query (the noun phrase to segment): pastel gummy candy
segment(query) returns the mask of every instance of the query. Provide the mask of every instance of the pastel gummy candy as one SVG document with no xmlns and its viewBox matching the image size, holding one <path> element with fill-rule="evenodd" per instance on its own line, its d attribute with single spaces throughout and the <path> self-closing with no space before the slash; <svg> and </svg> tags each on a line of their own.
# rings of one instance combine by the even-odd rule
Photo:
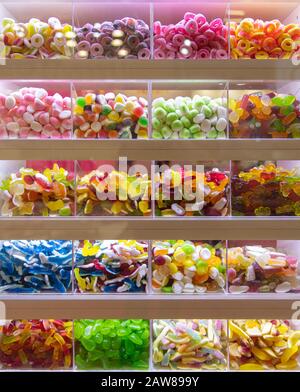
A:
<svg viewBox="0 0 300 392">
<path fill-rule="evenodd" d="M 0 241 L 0 293 L 50 293 L 54 292 L 61 293 L 65 293 L 71 291 L 72 287 L 71 276 L 72 271 L 73 249 L 71 241 L 46 241 L 34 240 L 30 241 L 22 240 L 14 240 L 10 241 Z"/>
<path fill-rule="evenodd" d="M 21 168 L 17 173 L 13 173 L 7 178 L 3 180 L 0 185 L 0 207 L 2 216 L 23 216 L 27 215 L 58 216 L 67 216 L 72 215 L 74 204 L 74 182 L 73 175 L 63 168 L 54 163 L 52 169 L 47 168 L 42 172 L 29 168 Z"/>
<path fill-rule="evenodd" d="M 109 319 L 103 320 L 75 320 L 74 326 L 75 346 L 75 363 L 78 369 L 84 370 L 89 369 L 125 369 L 146 370 L 149 366 L 149 338 L 150 334 L 149 327 L 149 321 L 139 319 L 115 320 Z"/>
<path fill-rule="evenodd" d="M 178 96 L 175 98 L 166 99 L 162 97 L 154 99 L 152 103 L 152 126 L 153 128 L 152 137 L 156 139 L 219 139 L 226 138 L 227 128 L 227 102 L 226 98 L 212 98 L 208 96 L 203 96 L 195 95 L 192 97 L 186 97 Z"/>
<path fill-rule="evenodd" d="M 0 324 L 0 368 L 7 369 L 72 369 L 72 341 L 73 325 L 72 321 L 64 320 L 10 320 Z"/>
<path fill-rule="evenodd" d="M 156 368 L 160 369 L 183 370 L 222 370 L 226 368 L 227 358 L 226 323 L 221 320 L 153 320 L 153 336 L 152 359 Z"/>
<path fill-rule="evenodd" d="M 291 170 L 277 167 L 275 163 L 267 162 L 266 163 L 241 172 L 233 176 L 231 185 L 232 191 L 232 209 L 234 215 L 266 216 L 277 215 L 300 216 L 300 178 L 296 168 Z"/>
<path fill-rule="evenodd" d="M 74 36 L 71 25 L 62 22 L 56 17 L 50 17 L 47 22 L 42 21 L 36 18 L 31 18 L 28 22 L 22 23 L 17 23 L 13 18 L 6 18 L 2 19 L 2 28 L 0 34 L 0 40 L 5 46 L 5 57 L 13 59 L 32 59 L 36 58 L 47 59 L 51 58 L 55 59 L 60 58 L 68 58 L 72 56 L 75 41 L 73 40 Z"/>
<path fill-rule="evenodd" d="M 229 123 L 230 137 L 235 138 L 300 138 L 300 103 L 296 96 L 289 94 L 280 94 L 276 92 L 268 92 L 258 91 L 256 92 L 247 93 L 236 99 L 233 98 L 229 100 Z"/>
<path fill-rule="evenodd" d="M 252 246 L 234 247 L 229 248 L 227 252 L 227 264 L 228 268 L 227 272 L 229 292 L 235 294 L 239 294 L 249 292 L 254 292 L 265 293 L 270 292 L 283 293 L 292 292 L 299 293 L 298 280 L 298 261 L 296 257 L 287 255 L 287 254 L 270 247 L 264 247 L 257 244 Z"/>
<path fill-rule="evenodd" d="M 147 288 L 148 256 L 148 243 L 144 241 L 126 240 L 115 240 L 91 241 L 86 240 L 76 245 L 75 258 L 76 256 L 74 273 L 76 286 L 76 291 L 84 293 L 86 292 L 97 293 L 136 293 L 145 292 Z"/>
<path fill-rule="evenodd" d="M 80 215 L 94 215 L 125 216 L 129 215 L 140 216 L 149 216 L 151 213 L 151 204 L 150 200 L 151 192 L 151 182 L 148 178 L 148 174 L 137 173 L 130 175 L 124 172 L 119 172 L 115 170 L 110 172 L 104 172 L 97 169 L 92 171 L 85 175 L 79 177 L 77 183 L 76 191 L 77 195 L 77 210 Z"/>
<path fill-rule="evenodd" d="M 254 371 L 263 370 L 293 370 L 299 367 L 299 359 L 300 347 L 299 343 L 300 335 L 299 323 L 295 320 L 229 320 L 229 346 L 230 368 L 236 370 L 250 370 Z"/>
<path fill-rule="evenodd" d="M 19 138 L 23 139 L 32 138 L 34 139 L 39 138 L 45 139 L 49 138 L 53 139 L 62 138 L 71 138 L 72 131 L 71 108 L 71 98 L 62 96 L 58 93 L 51 95 L 44 88 L 25 87 L 8 94 L 0 94 L 0 138 Z"/>
<path fill-rule="evenodd" d="M 144 139 L 148 137 L 148 102 L 144 97 L 128 96 L 121 93 L 116 94 L 112 92 L 108 92 L 104 94 L 99 94 L 95 91 L 77 97 L 74 109 L 74 134 L 75 138 L 88 138 L 113 139 L 117 138 L 126 139 Z"/>
<path fill-rule="evenodd" d="M 300 28 L 299 24 L 291 23 L 286 25 L 282 23 L 277 19 L 269 21 L 264 21 L 260 19 L 245 18 L 238 22 L 230 22 L 230 38 L 231 58 L 236 59 L 242 58 L 245 59 L 287 59 L 291 58 L 293 54 L 297 52 L 299 48 Z"/>
<path fill-rule="evenodd" d="M 155 202 L 156 208 L 155 212 L 157 216 L 222 216 L 227 215 L 228 209 L 228 189 L 229 179 L 228 175 L 217 168 L 210 170 L 204 170 L 203 173 L 197 170 L 185 170 L 182 166 L 179 170 L 178 167 L 170 167 L 160 172 L 155 173 L 155 186 L 156 198 Z"/>
<path fill-rule="evenodd" d="M 190 12 L 186 12 L 182 20 L 174 24 L 164 25 L 159 21 L 155 21 L 153 26 L 154 34 L 154 59 L 228 59 L 228 27 L 221 18 L 216 18 L 210 21 L 202 14 L 197 14 Z"/>
<path fill-rule="evenodd" d="M 112 58 L 125 59 L 150 59 L 151 54 L 150 49 L 150 32 L 149 27 L 146 22 L 140 19 L 136 19 L 131 17 L 126 17 L 121 19 L 117 19 L 112 22 L 111 21 L 97 22 L 93 24 L 87 23 L 81 27 L 75 28 L 76 40 L 77 44 L 75 49 L 76 51 L 75 58 L 92 59 Z"/>
<path fill-rule="evenodd" d="M 206 292 L 216 292 L 225 290 L 225 276 L 226 264 L 225 249 L 222 249 L 222 243 L 213 244 L 204 241 L 167 240 L 163 241 L 152 241 L 152 289 L 156 292 L 170 293 L 179 294 L 183 293 L 190 294 L 194 293 L 199 294 Z"/>
</svg>

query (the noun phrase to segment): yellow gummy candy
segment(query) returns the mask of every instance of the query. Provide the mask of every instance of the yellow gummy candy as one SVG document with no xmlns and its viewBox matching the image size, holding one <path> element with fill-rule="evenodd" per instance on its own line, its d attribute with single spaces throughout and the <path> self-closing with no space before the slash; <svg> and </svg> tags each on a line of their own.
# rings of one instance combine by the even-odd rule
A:
<svg viewBox="0 0 300 392">
<path fill-rule="evenodd" d="M 98 252 L 100 248 L 98 245 L 92 245 L 92 243 L 87 240 L 85 240 L 84 243 L 84 245 L 82 249 L 82 254 L 84 257 L 91 256 L 95 256 Z"/>
<path fill-rule="evenodd" d="M 232 332 L 236 334 L 240 337 L 247 340 L 252 342 L 251 338 L 237 325 L 232 321 L 230 319 L 229 324 L 229 328 Z"/>
<path fill-rule="evenodd" d="M 298 345 L 296 344 L 290 348 L 286 348 L 283 352 L 282 356 L 281 357 L 281 362 L 283 363 L 287 363 L 293 355 L 297 353 L 299 349 Z"/>
<path fill-rule="evenodd" d="M 174 257 L 175 261 L 179 262 L 183 262 L 185 260 L 186 256 L 185 252 L 180 248 L 178 248 L 174 253 Z"/>
<path fill-rule="evenodd" d="M 134 110 L 134 106 L 135 107 L 133 102 L 129 101 L 125 104 L 125 110 L 130 113 Z"/>
<path fill-rule="evenodd" d="M 55 201 L 50 201 L 46 203 L 47 208 L 48 207 L 50 211 L 57 211 L 64 207 L 64 202 L 62 200 L 59 200 Z"/>
<path fill-rule="evenodd" d="M 120 213 L 122 209 L 122 203 L 119 201 L 115 201 L 117 202 L 114 202 L 111 208 L 111 212 L 115 215 L 121 214 Z"/>
<path fill-rule="evenodd" d="M 178 266 L 177 268 L 176 264 L 172 263 L 169 263 L 168 266 L 171 274 L 175 274 L 178 270 Z"/>
<path fill-rule="evenodd" d="M 296 331 L 292 333 L 291 334 L 288 339 L 288 347 L 291 348 L 296 345 L 298 345 L 299 347 L 300 341 L 300 331 Z"/>
<path fill-rule="evenodd" d="M 260 349 L 256 347 L 253 347 L 252 349 L 252 353 L 259 359 L 263 361 L 266 361 L 270 359 L 271 358 L 267 353 Z"/>
<path fill-rule="evenodd" d="M 122 95 L 121 94 L 117 94 L 115 98 L 115 102 L 120 103 L 125 103 L 125 101 Z"/>
<path fill-rule="evenodd" d="M 144 214 L 148 212 L 149 210 L 149 203 L 146 201 L 140 201 L 139 203 L 139 207 L 140 211 Z"/>
<path fill-rule="evenodd" d="M 240 365 L 239 369 L 242 370 L 264 370 L 264 367 L 261 365 L 254 363 L 245 363 L 247 364 Z"/>
<path fill-rule="evenodd" d="M 298 362 L 295 360 L 291 360 L 285 363 L 280 363 L 276 365 L 276 368 L 279 370 L 283 370 L 294 369 L 298 367 Z"/>
<path fill-rule="evenodd" d="M 80 275 L 79 270 L 80 269 L 76 268 L 75 267 L 74 272 L 75 277 L 80 289 L 84 291 L 86 290 L 86 284 L 85 279 L 83 279 Z"/>
<path fill-rule="evenodd" d="M 25 202 L 19 209 L 20 216 L 21 215 L 32 215 L 34 207 L 34 203 L 32 202 Z"/>
<path fill-rule="evenodd" d="M 111 111 L 107 116 L 108 119 L 114 121 L 118 121 L 119 119 L 119 114 L 117 112 L 113 111 Z"/>
</svg>

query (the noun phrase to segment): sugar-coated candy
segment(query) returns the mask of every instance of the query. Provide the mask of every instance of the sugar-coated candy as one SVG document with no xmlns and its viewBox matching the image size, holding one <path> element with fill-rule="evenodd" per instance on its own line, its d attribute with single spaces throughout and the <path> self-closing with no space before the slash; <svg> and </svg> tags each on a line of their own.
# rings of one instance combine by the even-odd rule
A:
<svg viewBox="0 0 300 392">
<path fill-rule="evenodd" d="M 190 12 L 186 12 L 182 20 L 174 24 L 164 25 L 159 21 L 155 21 L 153 26 L 154 36 L 154 59 L 228 59 L 228 27 L 221 18 L 217 18 L 210 21 L 203 15 Z"/>
<path fill-rule="evenodd" d="M 71 138 L 72 129 L 71 108 L 71 97 L 62 97 L 59 93 L 49 94 L 44 88 L 25 87 L 7 94 L 0 93 L 0 138 L 35 138 L 50 139 L 65 138 Z"/>
<path fill-rule="evenodd" d="M 137 173 L 130 175 L 124 172 L 119 172 L 115 170 L 110 172 L 103 172 L 98 169 L 92 171 L 87 174 L 78 177 L 76 190 L 77 198 L 77 211 L 79 215 L 107 215 L 112 216 L 125 215 L 138 215 L 149 216 L 151 213 L 151 204 L 150 200 L 151 192 L 151 181 L 148 177 L 148 174 Z"/>
<path fill-rule="evenodd" d="M 149 366 L 149 338 L 150 334 L 149 327 L 149 321 L 140 319 L 129 319 L 125 320 L 111 319 L 100 319 L 98 320 L 75 320 L 74 325 L 75 349 L 75 363 L 78 369 L 86 370 L 91 369 L 125 369 L 146 370 Z"/>
<path fill-rule="evenodd" d="M 288 255 L 271 247 L 265 247 L 258 245 L 251 245 L 253 246 L 233 247 L 229 248 L 227 252 L 227 264 L 228 268 L 227 273 L 229 292 L 235 294 L 239 294 L 249 292 L 255 292 L 266 293 L 270 292 L 283 293 L 291 292 L 296 293 L 300 292 L 298 277 L 298 261 L 296 257 Z"/>
<path fill-rule="evenodd" d="M 192 97 L 186 97 L 178 96 L 175 98 L 166 99 L 162 97 L 154 99 L 152 103 L 152 129 L 153 127 L 152 138 L 157 139 L 219 139 L 226 138 L 227 128 L 227 102 L 226 98 L 212 98 L 208 96 L 203 96 L 195 95 Z"/>
<path fill-rule="evenodd" d="M 73 352 L 72 346 L 73 326 L 72 321 L 64 320 L 43 319 L 39 320 L 12 320 L 4 322 L 0 322 L 0 368 L 5 369 L 71 369 Z"/>
<path fill-rule="evenodd" d="M 299 40 L 300 38 L 300 25 L 296 23 L 284 24 L 277 19 L 269 21 L 264 21 L 260 19 L 245 18 L 238 22 L 230 21 L 230 38 L 231 58 L 236 59 L 242 58 L 245 59 L 288 59 L 299 50 L 300 46 Z"/>
<path fill-rule="evenodd" d="M 131 17 L 126 17 L 121 19 L 117 19 L 112 22 L 111 21 L 97 22 L 93 24 L 87 23 L 80 27 L 75 28 L 76 41 L 75 54 L 76 58 L 91 59 L 111 58 L 128 59 L 150 59 L 151 54 L 150 49 L 150 32 L 149 27 L 146 22 L 140 19 L 135 19 Z"/>
<path fill-rule="evenodd" d="M 7 178 L 3 180 L 0 185 L 0 215 L 5 216 L 33 215 L 52 216 L 60 215 L 61 216 L 73 215 L 74 199 L 74 179 L 72 174 L 62 167 L 59 167 L 57 163 L 53 163 L 53 169 L 47 168 L 42 172 L 29 168 L 20 168 L 17 173 L 13 173 Z"/>
<path fill-rule="evenodd" d="M 30 241 L 22 240 L 13 240 L 11 241 L 0 241 L 0 293 L 36 293 L 53 292 L 64 293 L 71 291 L 72 285 L 71 280 L 73 253 L 72 241 L 46 241 L 34 240 Z"/>
<path fill-rule="evenodd" d="M 44 59 L 55 58 L 68 58 L 72 56 L 75 42 L 73 39 L 74 37 L 74 33 L 70 24 L 62 23 L 56 17 L 50 17 L 47 22 L 42 21 L 36 18 L 31 18 L 28 22 L 20 23 L 11 18 L 3 18 L 0 34 L 0 40 L 5 46 L 4 54 L 7 58 L 16 59 L 22 59 L 26 58 L 30 59 L 39 58 Z"/>
<path fill-rule="evenodd" d="M 152 241 L 152 289 L 156 292 L 170 293 L 179 294 L 184 293 L 188 294 L 210 292 L 224 291 L 225 285 L 226 255 L 221 242 L 173 240 L 163 241 Z"/>
<path fill-rule="evenodd" d="M 112 92 L 108 92 L 104 94 L 98 94 L 96 90 L 95 92 L 89 92 L 83 96 L 78 96 L 74 108 L 74 134 L 75 138 L 88 138 L 113 139 L 117 138 L 126 139 L 144 139 L 148 137 L 148 102 L 144 97 L 128 96 L 121 93 L 116 94 Z"/>
<path fill-rule="evenodd" d="M 92 241 L 86 240 L 76 244 L 75 257 L 75 265 L 74 272 L 76 285 L 75 290 L 83 293 L 87 292 L 98 293 L 112 293 L 145 292 L 147 288 L 148 258 L 148 244 L 146 241 L 124 240 L 114 240 Z"/>
<path fill-rule="evenodd" d="M 153 333 L 152 360 L 156 368 L 161 369 L 184 370 L 222 370 L 226 368 L 227 364 L 227 354 L 226 325 L 224 321 L 220 320 L 186 320 L 153 320 Z"/>
<path fill-rule="evenodd" d="M 300 102 L 294 95 L 278 93 L 273 91 L 265 93 L 261 91 L 246 93 L 239 98 L 229 100 L 229 125 L 230 137 L 235 138 L 300 138 Z"/>
<path fill-rule="evenodd" d="M 267 162 L 264 164 L 253 167 L 245 171 L 242 171 L 232 177 L 231 187 L 232 193 L 232 209 L 233 215 L 267 216 L 276 215 L 300 216 L 300 180 L 298 172 L 296 168 L 290 170 L 279 167 L 277 167 L 275 163 Z"/>
<path fill-rule="evenodd" d="M 156 208 L 155 213 L 159 216 L 200 216 L 204 215 L 211 216 L 223 216 L 228 214 L 228 194 L 229 178 L 226 172 L 215 168 L 202 172 L 195 170 L 185 170 L 184 167 L 178 168 L 174 167 L 170 167 L 160 173 L 158 172 L 155 173 L 155 204 Z"/>
<path fill-rule="evenodd" d="M 251 370 L 255 371 L 262 370 L 291 370 L 299 368 L 300 340 L 300 324 L 295 320 L 229 320 L 229 346 L 230 368 L 236 370 Z"/>
</svg>

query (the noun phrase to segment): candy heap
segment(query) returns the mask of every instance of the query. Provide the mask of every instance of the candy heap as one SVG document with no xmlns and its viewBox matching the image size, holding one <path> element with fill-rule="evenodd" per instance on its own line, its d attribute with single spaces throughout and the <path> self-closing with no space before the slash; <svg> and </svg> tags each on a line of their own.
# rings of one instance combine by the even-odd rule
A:
<svg viewBox="0 0 300 392">
<path fill-rule="evenodd" d="M 8 369 L 23 368 L 28 369 L 32 368 L 37 369 L 70 369 L 72 366 L 72 334 L 73 330 L 71 321 L 61 320 L 12 320 L 0 325 L 0 368 Z"/>
<path fill-rule="evenodd" d="M 135 175 L 129 175 L 125 172 L 111 171 L 110 173 L 101 171 L 97 169 L 79 178 L 77 182 L 77 209 L 79 214 L 88 215 L 134 215 L 140 215 L 149 216 L 151 212 L 150 196 L 151 190 L 151 182 L 148 178 L 147 174 L 136 173 Z M 122 200 L 118 198 L 122 195 Z"/>
<path fill-rule="evenodd" d="M 74 134 L 76 138 L 99 138 L 104 139 L 108 138 L 112 139 L 119 138 L 124 139 L 141 138 L 145 139 L 148 135 L 148 103 L 146 99 L 142 97 L 131 96 L 127 97 L 125 94 L 109 92 L 104 94 L 88 93 L 83 96 L 77 97 L 74 109 Z"/>
<path fill-rule="evenodd" d="M 79 292 L 110 293 L 145 292 L 147 287 L 148 257 L 148 246 L 147 242 L 131 240 L 108 240 L 91 242 L 86 240 L 83 244 L 77 244 L 75 267 L 74 272 L 77 286 L 75 290 Z"/>
<path fill-rule="evenodd" d="M 63 97 L 57 93 L 50 95 L 45 89 L 41 88 L 25 87 L 6 95 L 0 93 L 0 138 L 70 138 L 72 131 L 71 108 L 71 97 Z"/>
<path fill-rule="evenodd" d="M 2 19 L 2 29 L 0 35 L 0 42 L 3 42 L 5 46 L 5 53 L 6 57 L 14 59 L 32 58 L 40 58 L 42 59 L 55 58 L 53 59 L 71 57 L 73 53 L 73 48 L 76 41 L 73 41 L 74 35 L 71 25 L 61 23 L 57 17 L 50 17 L 47 23 L 35 18 L 31 18 L 27 23 L 17 23 L 14 19 L 8 18 Z"/>
<path fill-rule="evenodd" d="M 67 216 L 72 215 L 74 195 L 74 182 L 71 174 L 66 170 L 55 163 L 52 169 L 46 168 L 42 173 L 36 170 L 29 168 L 22 168 L 16 173 L 11 174 L 7 179 L 2 180 L 0 187 L 0 204 L 2 216 L 31 215 L 56 216 L 54 215 Z"/>
<path fill-rule="evenodd" d="M 253 167 L 247 171 L 242 171 L 237 175 L 233 176 L 232 181 L 232 207 L 234 215 L 254 215 L 259 216 L 282 215 L 293 215 L 300 216 L 300 178 L 295 169 L 289 170 L 278 167 L 273 163 L 268 162 L 264 165 L 261 165 L 257 167 Z"/>
<path fill-rule="evenodd" d="M 224 98 L 214 98 L 196 95 L 192 97 L 186 97 L 178 96 L 174 99 L 172 98 L 167 100 L 162 97 L 153 100 L 152 107 L 152 124 L 153 128 L 152 137 L 155 139 L 206 139 L 226 138 L 227 120 L 227 100 Z"/>
<path fill-rule="evenodd" d="M 76 346 L 76 351 L 75 362 L 78 369 L 129 369 L 144 370 L 149 368 L 149 321 L 143 320 L 115 320 L 107 319 L 105 320 L 75 320 L 74 331 Z"/>
<path fill-rule="evenodd" d="M 242 58 L 257 59 L 279 58 L 288 59 L 295 53 L 297 52 L 300 47 L 299 41 L 300 37 L 300 28 L 299 24 L 292 23 L 287 25 L 282 24 L 279 20 L 265 21 L 258 19 L 246 18 L 238 22 L 230 22 L 230 38 L 231 58 L 236 59 Z"/>
<path fill-rule="evenodd" d="M 0 246 L 0 292 L 11 293 L 28 293 L 55 292 L 64 293 L 71 290 L 71 282 L 72 260 L 73 250 L 71 241 L 31 241 L 21 240 L 19 241 L 14 240 L 10 241 L 1 241 Z"/>
<path fill-rule="evenodd" d="M 228 249 L 227 257 L 228 269 L 227 273 L 229 284 L 229 292 L 236 294 L 248 292 L 274 292 L 278 293 L 295 292 L 300 292 L 297 288 L 297 272 L 298 262 L 297 258 L 281 252 L 277 252 L 275 248 L 267 248 L 257 245 L 253 246 L 235 247 Z"/>
<path fill-rule="evenodd" d="M 196 241 L 172 240 L 167 241 L 154 241 L 152 244 L 152 287 L 155 292 L 172 293 L 177 294 L 186 293 L 190 294 L 195 293 L 214 292 L 224 290 L 225 284 L 225 250 L 222 249 L 222 244 L 217 242 L 215 246 L 207 242 Z"/>
<path fill-rule="evenodd" d="M 294 95 L 280 94 L 273 92 L 266 93 L 258 91 L 256 92 L 242 95 L 239 99 L 229 99 L 229 106 L 230 112 L 229 114 L 230 136 L 234 138 L 300 138 L 300 102 Z"/>
<path fill-rule="evenodd" d="M 293 321 L 283 320 L 231 320 L 229 323 L 229 343 L 230 365 L 231 369 L 250 370 L 290 370 L 298 368 L 298 357 L 300 353 L 300 330 L 294 330 L 297 325 L 293 325 Z"/>
<path fill-rule="evenodd" d="M 159 173 L 157 172 L 155 176 L 156 192 L 156 215 L 160 216 L 191 216 L 195 215 L 222 216 L 227 215 L 228 206 L 227 194 L 229 179 L 226 173 L 220 171 L 216 168 L 207 171 L 203 174 L 192 170 L 184 170 L 183 168 L 174 170 L 171 168 Z"/>
<path fill-rule="evenodd" d="M 217 18 L 209 22 L 205 16 L 201 14 L 195 14 L 191 12 L 186 12 L 183 19 L 176 24 L 162 25 L 160 21 L 154 22 L 154 59 L 161 59 L 228 59 L 228 28 L 223 22 L 221 18 Z"/>
<path fill-rule="evenodd" d="M 135 19 L 131 17 L 126 17 L 121 20 L 117 19 L 113 22 L 109 21 L 105 21 L 101 23 L 87 23 L 83 26 L 75 29 L 76 39 L 77 43 L 76 48 L 76 58 L 91 59 L 107 58 L 132 59 L 150 59 L 150 32 L 149 27 L 146 22 L 140 19 Z"/>
<path fill-rule="evenodd" d="M 226 326 L 222 320 L 153 320 L 153 353 L 152 358 L 155 365 L 159 368 L 168 368 L 174 370 L 199 369 L 208 370 L 221 370 L 226 368 Z"/>
</svg>

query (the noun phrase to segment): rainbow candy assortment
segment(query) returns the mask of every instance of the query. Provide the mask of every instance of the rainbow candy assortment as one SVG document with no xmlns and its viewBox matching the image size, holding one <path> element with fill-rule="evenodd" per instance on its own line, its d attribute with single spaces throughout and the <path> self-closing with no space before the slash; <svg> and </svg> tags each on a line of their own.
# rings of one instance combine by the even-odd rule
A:
<svg viewBox="0 0 300 392">
<path fill-rule="evenodd" d="M 175 24 L 164 25 L 159 21 L 155 21 L 153 26 L 154 34 L 154 59 L 213 59 L 228 59 L 228 27 L 223 22 L 221 18 L 217 18 L 210 21 L 202 14 L 197 14 L 190 12 L 186 12 L 182 20 Z"/>
<path fill-rule="evenodd" d="M 108 59 L 116 58 L 121 59 L 150 59 L 151 54 L 150 49 L 150 32 L 149 27 L 146 22 L 140 19 L 136 19 L 131 17 L 126 17 L 121 19 L 117 19 L 112 22 L 106 21 L 92 24 L 88 23 L 81 27 L 75 28 L 76 40 L 77 41 L 75 58 Z"/>
<path fill-rule="evenodd" d="M 245 18 L 238 22 L 230 22 L 230 38 L 231 58 L 236 59 L 242 58 L 243 59 L 290 59 L 293 54 L 297 52 L 300 46 L 300 28 L 299 24 L 293 23 L 285 25 L 278 20 L 264 21 L 259 19 Z"/>
<path fill-rule="evenodd" d="M 45 59 L 70 58 L 73 54 L 73 39 L 74 35 L 71 24 L 62 23 L 57 17 L 50 17 L 47 22 L 42 21 L 36 18 L 31 18 L 28 22 L 22 23 L 17 23 L 13 18 L 2 18 L 2 27 L 0 35 L 0 42 L 4 43 L 5 47 L 5 56 L 12 59 L 37 59 L 35 58 Z"/>
<path fill-rule="evenodd" d="M 216 370 L 221 370 L 226 368 L 227 361 L 226 346 L 226 324 L 221 320 L 199 320 L 153 320 L 153 346 L 152 359 L 155 366 L 160 369 L 185 370 L 191 369 Z"/>
<path fill-rule="evenodd" d="M 19 368 L 28 369 L 72 369 L 72 339 L 73 328 L 72 321 L 62 320 L 54 320 L 12 320 L 4 322 L 0 322 L 0 368 L 7 369 L 15 369 Z"/>
<path fill-rule="evenodd" d="M 259 245 L 251 246 L 247 245 L 242 247 L 232 247 L 228 249 L 227 256 L 227 265 L 228 267 L 227 274 L 229 285 L 229 292 L 235 294 L 250 292 L 269 293 L 267 292 L 285 293 L 289 292 L 300 293 L 297 269 L 298 269 L 298 262 L 297 257 L 288 255 L 271 247 L 263 247 Z"/>
<path fill-rule="evenodd" d="M 229 99 L 229 123 L 230 137 L 235 138 L 300 138 L 300 103 L 296 96 L 289 94 L 280 94 L 272 91 L 267 93 L 259 91 L 242 95 L 239 99 Z"/>
<path fill-rule="evenodd" d="M 184 293 L 191 294 L 195 293 L 200 294 L 206 292 L 213 292 L 224 291 L 225 287 L 225 273 L 226 269 L 225 256 L 225 249 L 222 249 L 222 243 L 216 242 L 215 244 L 203 241 L 198 241 L 171 240 L 167 241 L 152 241 L 152 287 L 155 292 L 171 293 L 178 294 Z"/>
<path fill-rule="evenodd" d="M 75 363 L 78 369 L 127 369 L 146 370 L 149 366 L 149 338 L 150 334 L 149 325 L 149 321 L 140 319 L 116 320 L 105 319 L 107 320 L 76 320 L 74 325 L 75 347 Z"/>
<path fill-rule="evenodd" d="M 229 343 L 230 369 L 249 370 L 291 370 L 299 368 L 299 361 L 300 347 L 299 343 L 300 333 L 300 327 L 298 321 L 278 320 L 229 320 Z"/>
<path fill-rule="evenodd" d="M 71 272 L 72 274 L 73 247 L 71 241 L 46 241 L 34 240 L 30 241 L 22 240 L 14 240 L 10 241 L 0 241 L 0 293 L 44 293 L 50 292 L 65 293 L 71 291 L 72 287 Z"/>
<path fill-rule="evenodd" d="M 296 168 L 290 170 L 278 167 L 272 162 L 266 162 L 266 164 L 251 168 L 246 171 L 242 171 L 232 177 L 232 210 L 233 215 L 243 215 L 266 216 L 277 215 L 300 216 L 300 178 Z"/>
<path fill-rule="evenodd" d="M 51 95 L 44 88 L 25 87 L 8 94 L 0 94 L 0 138 L 37 138 L 46 139 L 71 138 L 72 134 L 71 106 L 72 102 L 70 97 L 63 97 L 57 93 Z"/>
<path fill-rule="evenodd" d="M 113 139 L 117 138 L 124 139 L 144 139 L 148 137 L 148 102 L 144 97 L 128 96 L 121 93 L 116 94 L 112 92 L 108 92 L 104 94 L 98 94 L 93 92 L 77 97 L 74 109 L 74 134 L 75 138 L 88 138 Z"/>
<path fill-rule="evenodd" d="M 5 216 L 30 216 L 34 215 L 51 216 L 67 216 L 72 215 L 74 204 L 74 182 L 73 175 L 63 168 L 54 163 L 52 169 L 47 168 L 42 172 L 29 168 L 21 168 L 17 173 L 13 173 L 1 182 L 0 189 L 0 215 Z"/>
<path fill-rule="evenodd" d="M 144 241 L 126 240 L 115 240 L 91 241 L 86 240 L 82 243 L 78 243 L 76 247 L 74 273 L 76 281 L 76 291 L 84 293 L 86 292 L 97 293 L 138 293 L 145 292 L 147 288 L 148 256 L 148 243 Z"/>
</svg>

